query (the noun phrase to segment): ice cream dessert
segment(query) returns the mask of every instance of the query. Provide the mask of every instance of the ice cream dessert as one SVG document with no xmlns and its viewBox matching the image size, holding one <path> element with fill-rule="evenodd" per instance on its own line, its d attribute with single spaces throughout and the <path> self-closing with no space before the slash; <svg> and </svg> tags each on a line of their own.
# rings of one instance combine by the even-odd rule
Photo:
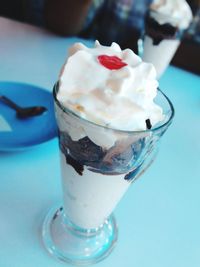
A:
<svg viewBox="0 0 200 267">
<path fill-rule="evenodd" d="M 169 64 L 173 57 L 177 49 L 180 44 L 184 31 L 188 28 L 192 20 L 192 12 L 189 6 L 185 0 L 154 0 L 150 7 L 149 11 L 146 18 L 145 34 L 144 39 L 143 55 L 142 57 L 144 61 L 152 63 L 155 67 L 157 72 L 157 77 L 161 76 Z"/>
<path fill-rule="evenodd" d="M 76 43 L 70 48 L 68 58 L 62 69 L 58 82 L 54 89 L 55 106 L 58 125 L 64 201 L 64 210 L 67 217 L 71 222 L 79 227 L 88 229 L 100 227 L 111 213 L 139 171 L 146 157 L 150 153 L 158 137 L 153 138 L 152 129 L 158 128 L 165 119 L 162 109 L 154 100 L 157 94 L 158 83 L 156 79 L 156 72 L 152 64 L 145 63 L 132 51 L 128 49 L 122 51 L 115 42 L 109 47 L 103 46 L 96 42 L 94 48 L 89 48 L 80 43 Z"/>
</svg>

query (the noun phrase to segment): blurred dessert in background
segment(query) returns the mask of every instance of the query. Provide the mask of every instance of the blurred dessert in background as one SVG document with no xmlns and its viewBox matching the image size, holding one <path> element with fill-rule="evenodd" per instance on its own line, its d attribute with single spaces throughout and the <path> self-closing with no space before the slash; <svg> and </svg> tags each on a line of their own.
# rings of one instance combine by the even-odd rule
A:
<svg viewBox="0 0 200 267">
<path fill-rule="evenodd" d="M 191 22 L 193 17 L 191 9 L 187 2 L 184 0 L 154 0 L 150 7 L 149 11 L 146 17 L 144 38 L 142 59 L 147 62 L 151 63 L 155 66 L 157 73 L 158 78 L 162 75 L 167 67 L 171 61 L 175 53 L 181 42 L 182 37 L 184 33 L 188 28 Z"/>
</svg>

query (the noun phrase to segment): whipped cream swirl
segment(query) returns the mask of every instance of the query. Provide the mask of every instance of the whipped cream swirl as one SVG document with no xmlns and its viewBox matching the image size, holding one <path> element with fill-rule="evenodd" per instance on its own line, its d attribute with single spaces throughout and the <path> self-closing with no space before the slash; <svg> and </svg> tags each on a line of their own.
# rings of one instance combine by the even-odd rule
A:
<svg viewBox="0 0 200 267">
<path fill-rule="evenodd" d="M 179 27 L 178 28 L 183 30 L 187 29 L 192 20 L 193 17 L 191 9 L 187 2 L 184 0 L 154 0 L 150 7 L 150 10 L 154 12 L 151 13 L 151 17 L 153 17 L 159 24 L 163 24 L 168 23 L 175 27 Z"/>
<path fill-rule="evenodd" d="M 94 48 L 89 48 L 80 43 L 74 44 L 69 51 L 69 56 L 61 71 L 59 82 L 60 87 L 56 98 L 67 108 L 71 110 L 82 118 L 100 125 L 115 129 L 128 131 L 147 130 L 147 125 L 146 121 L 150 121 L 152 126 L 163 120 L 162 108 L 154 103 L 157 92 L 158 83 L 156 79 L 156 71 L 152 64 L 145 63 L 130 49 L 121 50 L 118 44 L 114 43 L 109 47 L 100 45 L 96 40 Z"/>
</svg>

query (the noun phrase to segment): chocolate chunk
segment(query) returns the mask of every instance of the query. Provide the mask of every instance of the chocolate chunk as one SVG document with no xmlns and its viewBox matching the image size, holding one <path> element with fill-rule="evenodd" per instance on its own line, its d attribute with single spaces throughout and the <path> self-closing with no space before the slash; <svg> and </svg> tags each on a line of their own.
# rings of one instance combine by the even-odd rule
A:
<svg viewBox="0 0 200 267">
<path fill-rule="evenodd" d="M 77 161 L 69 155 L 65 155 L 66 159 L 66 162 L 74 168 L 79 175 L 83 175 L 84 166 Z"/>
<path fill-rule="evenodd" d="M 146 122 L 146 125 L 147 129 L 151 129 L 152 127 L 152 125 L 150 119 L 148 119 L 144 122 Z"/>
</svg>

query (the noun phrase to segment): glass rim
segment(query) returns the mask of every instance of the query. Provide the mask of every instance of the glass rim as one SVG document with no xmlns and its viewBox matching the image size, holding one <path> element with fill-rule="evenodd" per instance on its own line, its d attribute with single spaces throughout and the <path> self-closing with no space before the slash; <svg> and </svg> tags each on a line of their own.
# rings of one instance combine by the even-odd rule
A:
<svg viewBox="0 0 200 267">
<path fill-rule="evenodd" d="M 143 134 L 147 133 L 156 132 L 165 127 L 170 125 L 174 116 L 175 112 L 174 107 L 172 103 L 168 97 L 158 88 L 157 89 L 165 99 L 167 102 L 171 110 L 171 114 L 168 119 L 167 121 L 160 125 L 153 127 L 150 129 L 141 130 L 133 131 L 130 130 L 130 131 L 118 129 L 110 127 L 95 123 L 80 116 L 70 109 L 64 106 L 57 98 L 57 93 L 59 86 L 59 81 L 57 81 L 54 86 L 53 89 L 53 97 L 55 102 L 61 109 L 63 111 L 66 113 L 69 113 L 75 117 L 87 123 L 88 124 L 98 127 L 102 129 L 102 128 L 109 131 L 114 131 L 119 133 L 120 134 Z"/>
</svg>

